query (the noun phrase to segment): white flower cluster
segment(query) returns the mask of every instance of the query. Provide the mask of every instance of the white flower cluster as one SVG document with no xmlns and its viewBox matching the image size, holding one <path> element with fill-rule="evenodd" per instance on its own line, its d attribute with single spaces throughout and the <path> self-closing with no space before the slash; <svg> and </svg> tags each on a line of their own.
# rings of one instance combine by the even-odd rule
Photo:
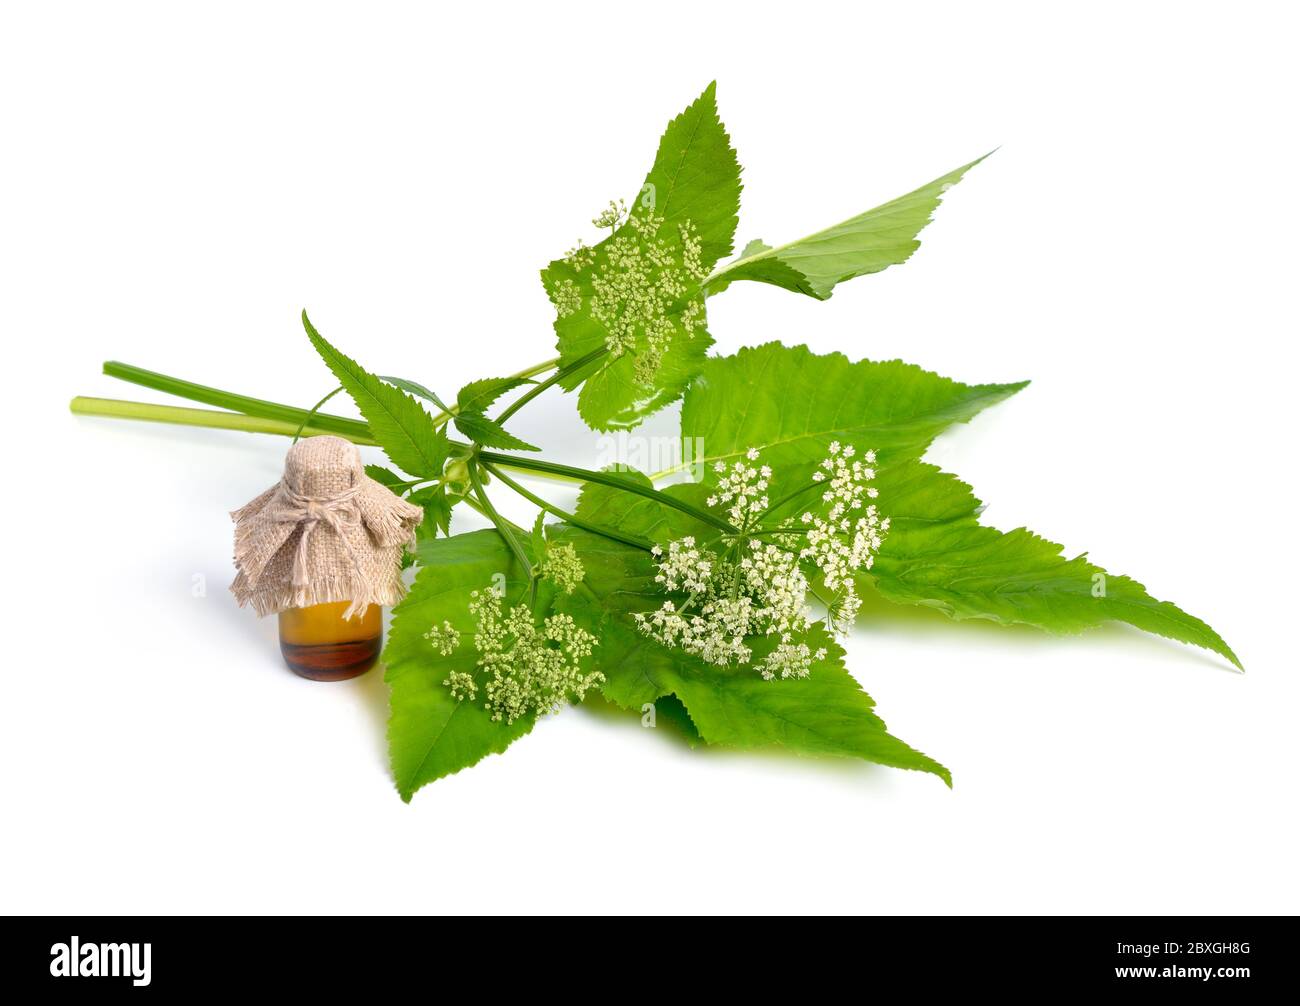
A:
<svg viewBox="0 0 1300 1006">
<path fill-rule="evenodd" d="M 860 606 L 853 579 L 854 572 L 870 569 L 890 524 L 889 519 L 881 517 L 875 504 L 866 502 L 878 497 L 878 490 L 870 484 L 875 475 L 876 453 L 868 450 L 859 461 L 851 444 L 842 446 L 836 441 L 828 445 L 829 454 L 813 477 L 814 481 L 826 484 L 821 499 L 829 508 L 823 515 L 809 511 L 803 514 L 806 546 L 800 552 L 800 558 L 812 560 L 822 573 L 826 587 L 839 596 L 829 615 L 831 631 L 843 634 L 851 628 Z"/>
<path fill-rule="evenodd" d="M 668 543 L 667 550 L 655 545 L 656 581 L 666 592 L 686 595 L 684 601 L 666 600 L 658 610 L 633 616 L 640 630 L 666 646 L 678 648 L 716 666 L 750 663 L 752 637 L 776 637 L 775 646 L 754 665 L 765 679 L 807 677 L 813 663 L 826 657 L 826 648 L 811 648 L 799 638 L 815 623 L 807 599 L 813 591 L 803 570 L 804 561 L 816 565 L 835 600 L 828 604 L 827 625 L 837 635 L 848 631 L 859 607 L 852 574 L 870 567 L 890 524 L 868 500 L 875 498 L 873 451 L 856 461 L 854 449 L 834 442 L 814 479 L 824 484 L 822 506 L 804 513 L 802 526 L 783 525 L 775 533 L 760 524 L 770 507 L 768 489 L 772 473 L 752 448 L 744 461 L 714 465 L 720 480 L 706 504 L 722 508 L 740 534 L 720 539 L 716 550 L 700 546 L 692 535 Z"/>
<path fill-rule="evenodd" d="M 772 474 L 771 468 L 765 464 L 756 468 L 736 461 L 729 470 L 724 462 L 715 462 L 715 472 L 721 476 L 715 493 L 707 499 L 707 505 L 713 507 L 728 503 L 727 515 L 732 524 L 742 529 L 749 521 L 762 515 L 769 508 L 769 500 L 766 493 Z M 751 447 L 746 454 L 747 461 L 757 461 L 760 453 Z"/>
<path fill-rule="evenodd" d="M 626 205 L 613 201 L 592 223 L 615 231 L 603 246 L 604 258 L 601 262 L 596 250 L 580 242 L 565 255 L 566 262 L 578 271 L 591 270 L 588 314 L 606 330 L 606 347 L 614 357 L 635 353 L 634 378 L 647 384 L 653 379 L 676 332 L 682 331 L 692 339 L 705 325 L 704 296 L 697 290 L 684 307 L 679 303 L 704 281 L 703 247 L 696 228 L 689 220 L 677 225 L 677 242 L 664 235 L 665 219 L 649 210 L 635 210 L 625 217 Z M 583 297 L 577 285 L 570 278 L 547 289 L 560 317 L 566 317 L 583 308 Z M 620 222 L 627 224 L 620 233 Z"/>
<path fill-rule="evenodd" d="M 679 605 L 668 599 L 658 611 L 633 616 L 640 629 L 664 645 L 677 648 L 718 666 L 748 663 L 753 656 L 748 637 L 778 634 L 781 644 L 759 663 L 763 677 L 806 677 L 811 661 L 825 656 L 824 650 L 811 655 L 804 645 L 804 660 L 795 660 L 800 644 L 793 643 L 794 634 L 804 632 L 813 623 L 806 599 L 809 584 L 799 566 L 797 554 L 773 544 L 750 541 L 734 555 L 723 556 L 698 548 L 693 536 L 670 542 L 666 554 L 656 546 L 653 552 L 659 562 L 656 580 L 666 591 L 686 594 L 688 599 Z"/>
<path fill-rule="evenodd" d="M 502 597 L 493 589 L 472 592 L 469 611 L 478 619 L 474 642 L 479 653 L 478 668 L 487 673 L 483 686 L 484 708 L 492 712 L 492 720 L 512 722 L 527 714 L 542 715 L 558 710 L 568 699 L 580 700 L 589 688 L 605 680 L 599 671 L 582 672 L 581 661 L 591 654 L 598 640 L 575 625 L 570 615 L 558 614 L 544 618 L 539 626 L 527 604 L 515 605 L 503 612 Z M 453 671 L 443 682 L 458 700 L 477 699 L 479 686 L 473 673 Z"/>
<path fill-rule="evenodd" d="M 424 634 L 424 638 L 430 641 L 435 649 L 443 656 L 450 656 L 459 645 L 461 637 L 459 631 L 455 629 L 449 621 L 444 620 L 441 627 L 436 625 L 432 627 Z"/>
<path fill-rule="evenodd" d="M 580 238 L 564 255 L 564 261 L 576 270 L 580 271 L 589 268 L 596 260 L 596 250 L 586 245 Z"/>
<path fill-rule="evenodd" d="M 584 577 L 585 571 L 573 545 L 568 543 L 549 543 L 538 567 L 541 576 L 553 582 L 567 594 L 571 594 Z"/>
<path fill-rule="evenodd" d="M 559 317 L 563 318 L 573 314 L 580 310 L 582 305 L 581 292 L 576 282 L 570 278 L 564 278 L 547 290 Z"/>
<path fill-rule="evenodd" d="M 618 227 L 627 212 L 626 202 L 620 199 L 616 201 L 611 200 L 606 208 L 599 213 L 591 222 L 596 228 L 613 230 Z"/>
</svg>

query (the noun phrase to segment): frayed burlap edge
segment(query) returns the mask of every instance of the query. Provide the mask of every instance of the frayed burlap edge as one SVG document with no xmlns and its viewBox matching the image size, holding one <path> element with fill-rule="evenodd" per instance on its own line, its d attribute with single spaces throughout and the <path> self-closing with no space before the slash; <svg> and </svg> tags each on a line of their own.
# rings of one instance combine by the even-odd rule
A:
<svg viewBox="0 0 1300 1006">
<path fill-rule="evenodd" d="M 343 618 L 365 613 L 371 604 L 394 606 L 408 591 L 401 575 L 401 553 L 416 544 L 416 529 L 424 515 L 423 508 L 404 500 L 377 481 L 365 475 L 355 446 L 339 438 L 320 437 L 294 445 L 287 456 L 285 478 L 230 514 L 235 523 L 234 562 L 237 574 L 230 588 L 240 606 L 252 606 L 259 616 L 325 603 L 349 602 Z M 316 485 L 313 496 L 299 495 L 290 484 L 290 477 L 313 471 L 336 476 L 337 485 Z"/>
<path fill-rule="evenodd" d="M 331 577 L 317 580 L 305 587 L 296 588 L 290 585 L 262 591 L 255 590 L 245 596 L 239 606 L 251 606 L 260 618 L 292 608 L 302 608 L 324 603 L 352 602 L 342 616 L 346 619 L 364 615 L 371 604 L 390 606 L 397 604 L 407 593 L 407 585 L 399 577 L 388 589 L 374 592 L 368 598 L 355 597 L 354 579 L 347 577 Z"/>
</svg>

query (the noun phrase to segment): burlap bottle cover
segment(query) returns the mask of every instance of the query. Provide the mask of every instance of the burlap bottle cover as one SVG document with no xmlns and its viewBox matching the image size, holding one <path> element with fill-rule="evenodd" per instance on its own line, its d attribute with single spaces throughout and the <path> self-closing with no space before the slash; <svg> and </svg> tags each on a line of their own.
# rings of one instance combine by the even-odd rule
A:
<svg viewBox="0 0 1300 1006">
<path fill-rule="evenodd" d="M 301 440 L 288 449 L 283 479 L 231 515 L 235 522 L 235 563 L 239 573 L 230 587 L 240 606 L 251 604 L 260 615 L 329 602 L 351 601 L 344 618 L 363 613 L 370 604 L 391 605 L 401 599 L 406 589 L 400 577 L 401 557 L 424 513 L 421 508 L 403 500 L 365 473 L 356 445 L 338 437 L 318 436 Z"/>
</svg>

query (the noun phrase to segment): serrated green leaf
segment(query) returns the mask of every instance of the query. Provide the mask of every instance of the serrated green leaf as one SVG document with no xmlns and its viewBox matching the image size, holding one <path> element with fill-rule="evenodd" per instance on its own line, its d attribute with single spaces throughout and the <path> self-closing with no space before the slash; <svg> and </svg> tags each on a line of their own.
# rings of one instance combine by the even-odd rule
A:
<svg viewBox="0 0 1300 1006">
<path fill-rule="evenodd" d="M 409 594 L 394 608 L 392 626 L 383 658 L 387 666 L 385 677 L 391 688 L 388 737 L 392 769 L 399 793 L 407 802 L 419 787 L 477 763 L 488 754 L 503 752 L 514 740 L 532 730 L 533 717 L 520 718 L 512 724 L 494 720 L 480 702 L 455 700 L 443 682 L 451 670 L 473 672 L 479 656 L 472 642 L 476 624 L 468 609 L 471 591 L 492 588 L 496 573 L 505 577 L 506 603 L 516 603 L 526 596 L 529 582 L 496 531 L 486 530 L 421 542 L 419 548 L 422 567 Z M 459 646 L 450 657 L 441 656 L 423 636 L 434 625 L 440 626 L 447 620 L 462 634 Z"/>
<path fill-rule="evenodd" d="M 783 484 L 793 484 L 822 459 L 831 440 L 839 440 L 879 452 L 884 465 L 919 456 L 938 433 L 1015 394 L 1029 383 L 967 385 L 896 360 L 851 362 L 840 353 L 816 355 L 804 347 L 770 343 L 726 357 L 710 359 L 682 405 L 683 457 L 705 473 L 714 462 L 739 460 L 750 447 L 761 449 L 764 461 L 778 471 Z"/>
<path fill-rule="evenodd" d="M 578 411 L 585 423 L 594 430 L 603 431 L 634 428 L 649 416 L 674 402 L 697 373 L 713 343 L 713 337 L 702 328 L 691 338 L 677 337 L 657 369 L 653 383 L 649 384 L 636 378 L 635 359 L 628 353 L 595 368 L 579 392 Z"/>
<path fill-rule="evenodd" d="M 680 511 L 660 504 L 656 500 L 597 483 L 585 483 L 580 493 L 576 514 L 593 524 L 603 527 L 613 527 L 651 542 L 692 535 L 702 542 L 710 541 L 719 535 L 719 529 Z M 691 483 L 668 486 L 663 493 L 704 508 L 708 492 L 703 486 Z M 622 466 L 616 473 L 632 485 L 653 488 L 651 481 L 644 473 Z"/>
<path fill-rule="evenodd" d="M 556 609 L 573 617 L 577 624 L 601 640 L 599 666 L 606 678 L 600 690 L 608 700 L 626 709 L 637 710 L 667 693 L 662 682 L 671 679 L 675 663 L 686 656 L 660 645 L 638 631 L 628 616 L 637 611 L 648 611 L 663 604 L 663 594 L 655 588 L 649 555 L 638 555 L 628 546 L 572 527 L 555 531 L 554 540 L 573 544 L 585 569 L 584 581 L 571 596 L 556 599 Z"/>
<path fill-rule="evenodd" d="M 544 555 L 546 548 L 546 538 L 544 520 L 546 511 L 538 510 L 530 535 L 532 550 L 532 554 L 540 557 Z"/>
<path fill-rule="evenodd" d="M 399 492 L 407 487 L 408 481 L 392 470 L 378 465 L 368 464 L 363 467 L 365 472 L 368 476 L 391 490 Z"/>
<path fill-rule="evenodd" d="M 688 458 L 699 439 L 696 461 L 732 460 L 755 446 L 785 484 L 809 475 L 833 438 L 878 452 L 878 506 L 893 522 L 869 579 L 889 601 L 933 606 L 957 618 L 976 617 L 1007 623 L 1020 622 L 1051 631 L 1074 632 L 1112 620 L 1210 649 L 1240 666 L 1233 651 L 1206 623 L 1148 595 L 1140 584 L 1126 577 L 1109 576 L 1082 558 L 1064 560 L 1060 547 L 1023 529 L 1007 534 L 977 524 L 979 504 L 965 484 L 917 460 L 931 441 L 946 425 L 965 420 L 1019 390 L 1024 384 L 968 386 L 896 361 L 850 363 L 841 355 L 815 356 L 803 348 L 770 344 L 711 361 L 682 404 L 682 431 Z M 1106 575 L 1107 597 L 1095 598 L 1092 593 L 1096 574 Z M 772 514 L 776 517 L 798 510 L 798 500 Z M 706 464 L 703 477 L 713 478 Z"/>
<path fill-rule="evenodd" d="M 336 349 L 317 332 L 304 310 L 302 318 L 308 337 L 326 364 L 354 400 L 369 426 L 371 433 L 395 465 L 414 476 L 433 478 L 440 475 L 450 449 L 446 431 L 438 427 L 415 399 L 365 370 L 353 360 Z"/>
<path fill-rule="evenodd" d="M 451 410 L 446 407 L 439 397 L 431 390 L 422 384 L 411 380 L 398 377 L 381 375 L 380 379 L 418 397 L 424 398 L 437 406 L 440 412 L 449 414 Z"/>
<path fill-rule="evenodd" d="M 503 394 L 522 385 L 533 383 L 529 378 L 514 377 L 484 379 L 471 382 L 460 389 L 457 398 L 459 414 L 482 413 Z"/>
<path fill-rule="evenodd" d="M 1120 621 L 1149 632 L 1212 650 L 1240 668 L 1240 661 L 1225 641 L 1207 624 L 1170 603 L 1150 597 L 1143 585 L 1128 577 L 1109 574 L 1082 556 L 1066 559 L 1061 546 L 1021 528 L 1006 533 L 978 524 L 979 502 L 966 484 L 929 464 L 914 462 L 882 473 L 878 481 L 881 511 L 888 513 L 893 524 L 869 577 L 882 597 L 897 603 L 923 605 L 939 609 L 955 619 L 980 618 L 1006 624 L 1026 624 L 1057 633 L 1073 633 L 1111 621 Z"/>
<path fill-rule="evenodd" d="M 631 204 L 631 218 L 614 235 L 578 256 L 553 261 L 542 273 L 544 286 L 557 308 L 556 329 L 562 367 L 572 365 L 605 346 L 619 346 L 618 333 L 611 328 L 630 323 L 634 346 L 620 349 L 566 376 L 560 385 L 570 391 L 582 385 L 578 405 L 582 418 L 595 429 L 629 428 L 676 399 L 698 371 L 713 340 L 706 330 L 702 282 L 708 270 L 731 249 L 739 204 L 740 168 L 718 115 L 713 84 L 690 106 L 667 126 L 648 177 Z M 628 271 L 629 247 L 637 261 L 646 263 L 645 281 L 654 284 L 669 276 L 675 293 L 664 305 L 653 297 L 608 298 L 599 292 Z M 691 228 L 700 252 L 693 267 L 688 267 L 683 228 Z M 652 352 L 647 331 L 654 328 L 662 345 Z M 653 231 L 643 223 L 654 217 Z"/>
<path fill-rule="evenodd" d="M 436 537 L 440 531 L 444 536 L 450 534 L 451 505 L 444 486 L 440 485 L 422 488 L 410 494 L 409 501 L 422 507 L 424 511 L 424 517 L 416 529 L 417 540 Z"/>
<path fill-rule="evenodd" d="M 665 724 L 692 748 L 700 746 L 704 741 L 681 700 L 674 695 L 667 695 L 655 700 L 656 729 L 663 729 Z"/>
<path fill-rule="evenodd" d="M 851 756 L 891 766 L 933 772 L 950 783 L 947 769 L 892 736 L 872 710 L 873 703 L 842 666 L 842 651 L 818 628 L 809 636 L 812 647 L 827 646 L 828 654 L 805 680 L 764 681 L 754 669 L 720 668 L 659 644 L 638 631 L 629 616 L 661 606 L 664 596 L 654 580 L 656 570 L 648 553 L 572 527 L 556 529 L 556 537 L 574 545 L 587 573 L 574 595 L 557 597 L 555 606 L 601 640 L 600 667 L 606 678 L 601 693 L 612 703 L 635 711 L 675 695 L 704 742 L 742 748 L 783 747 L 800 753 Z M 614 526 L 625 532 L 665 540 L 695 533 L 702 542 L 717 532 L 670 508 L 609 487 L 588 485 L 580 496 L 578 514 L 588 520 Z M 701 486 L 673 486 L 670 491 L 693 497 L 704 491 Z M 754 653 L 760 659 L 774 641 L 753 639 Z"/>
<path fill-rule="evenodd" d="M 837 283 L 905 262 L 920 245 L 916 235 L 929 223 L 945 192 L 984 158 L 980 158 L 904 196 L 797 241 L 775 247 L 753 240 L 738 258 L 716 270 L 705 284 L 709 294 L 720 292 L 735 280 L 751 280 L 771 284 L 822 300 L 828 299 Z"/>
<path fill-rule="evenodd" d="M 499 423 L 481 414 L 470 413 L 456 416 L 454 421 L 458 430 L 469 439 L 486 447 L 502 449 L 536 451 L 541 450 L 537 446 L 527 443 L 505 430 Z"/>
<path fill-rule="evenodd" d="M 691 222 L 698 231 L 703 244 L 702 262 L 706 270 L 732 251 L 739 210 L 741 188 L 739 162 L 718 113 L 715 82 L 711 82 L 697 100 L 670 123 L 661 139 L 654 163 L 637 197 L 639 201 L 653 200 L 653 210 L 671 224 Z"/>
<path fill-rule="evenodd" d="M 827 657 L 814 663 L 808 678 L 765 682 L 753 669 L 712 667 L 697 660 L 680 660 L 662 684 L 680 699 L 706 743 L 745 749 L 780 747 L 806 754 L 855 757 L 886 766 L 934 773 L 951 786 L 951 775 L 945 767 L 892 735 L 874 710 L 875 703 L 843 666 L 844 652 L 819 625 L 809 632 L 809 646 L 827 647 Z M 761 659 L 776 643 L 771 639 L 755 641 L 755 659 Z"/>
</svg>

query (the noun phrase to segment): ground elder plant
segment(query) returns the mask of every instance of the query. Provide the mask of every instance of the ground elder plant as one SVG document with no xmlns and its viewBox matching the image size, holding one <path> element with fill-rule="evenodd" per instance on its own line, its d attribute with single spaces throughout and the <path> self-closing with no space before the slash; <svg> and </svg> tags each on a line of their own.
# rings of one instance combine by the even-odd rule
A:
<svg viewBox="0 0 1300 1006">
<path fill-rule="evenodd" d="M 376 375 L 326 340 L 303 313 L 305 333 L 338 386 L 308 410 L 238 395 L 118 363 L 104 365 L 109 375 L 216 407 L 219 411 L 97 399 L 75 399 L 76 412 L 303 436 L 329 433 L 382 449 L 390 464 L 367 466 L 368 474 L 423 508 L 410 592 L 396 608 L 384 657 L 391 698 L 389 740 L 393 773 L 401 796 L 504 750 L 544 717 L 592 695 L 641 717 L 651 706 L 673 712 L 689 743 L 856 758 L 950 778 L 948 768 L 890 734 L 845 660 L 841 640 L 852 630 L 863 598 L 1070 634 L 1113 620 L 1213 651 L 1240 668 L 1233 651 L 1208 624 L 1149 594 L 1136 580 L 1108 573 L 1023 528 L 1003 533 L 978 522 L 982 505 L 966 484 L 923 459 L 936 435 L 1021 391 L 1025 382 L 971 386 L 896 360 L 879 362 L 764 340 L 731 356 L 709 355 L 708 302 L 748 280 L 824 301 L 839 283 L 906 262 L 940 201 L 978 160 L 873 209 L 781 245 L 752 240 L 735 254 L 741 169 L 709 88 L 667 127 L 645 180 L 591 218 L 594 231 L 542 269 L 541 285 L 553 308 L 557 356 L 504 377 L 484 377 L 447 396 L 408 378 Z M 625 467 L 581 468 L 545 459 L 519 413 L 545 392 L 555 387 L 575 394 L 578 413 L 594 431 L 628 430 L 679 400 L 682 441 L 697 479 L 672 481 L 686 471 L 638 472 Z M 512 523 L 496 509 L 502 494 L 517 495 L 537 510 L 531 528 Z M 361 420 L 322 411 L 339 390 L 353 398 Z M 453 534 L 453 512 L 473 510 L 486 528 Z M 568 510 L 554 500 L 554 479 L 580 487 Z"/>
</svg>

